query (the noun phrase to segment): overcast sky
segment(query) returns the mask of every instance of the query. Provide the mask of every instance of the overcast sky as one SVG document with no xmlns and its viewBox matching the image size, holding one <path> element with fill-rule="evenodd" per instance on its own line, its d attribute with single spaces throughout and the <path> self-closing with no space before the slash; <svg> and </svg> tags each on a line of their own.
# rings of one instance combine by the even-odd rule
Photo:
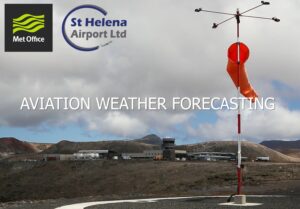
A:
<svg viewBox="0 0 300 209">
<path fill-rule="evenodd" d="M 231 80 L 226 71 L 228 46 L 235 41 L 235 22 L 231 21 L 215 30 L 211 29 L 212 23 L 221 21 L 228 17 L 194 12 L 195 7 L 234 13 L 237 7 L 242 11 L 257 5 L 261 1 L 247 0 L 240 1 L 236 0 L 191 0 L 187 1 L 171 0 L 153 0 L 149 1 L 131 0 L 73 1 L 48 1 L 25 1 L 37 3 L 42 2 L 53 2 L 53 41 L 54 45 L 52 53 L 4 53 L 4 44 L 0 44 L 0 114 L 0 137 L 12 136 L 25 140 L 45 142 L 56 142 L 63 139 L 84 141 L 106 139 L 137 138 L 153 132 L 160 136 L 172 136 L 178 139 L 178 143 L 193 143 L 205 140 L 231 140 L 236 138 L 235 111 L 203 111 L 187 112 L 165 111 L 96 111 L 98 110 L 72 112 L 62 111 L 20 111 L 19 107 L 23 97 L 82 96 L 86 97 L 133 96 L 166 96 L 230 97 L 236 95 L 236 91 Z M 243 121 L 242 132 L 244 139 L 259 142 L 263 140 L 280 139 L 291 140 L 300 138 L 300 84 L 299 79 L 300 29 L 298 25 L 300 21 L 300 2 L 296 0 L 283 1 L 273 0 L 270 6 L 264 6 L 248 14 L 271 17 L 275 16 L 281 19 L 281 23 L 251 19 L 242 19 L 241 28 L 241 41 L 247 44 L 250 49 L 250 57 L 246 65 L 250 81 L 261 97 L 276 97 L 276 111 L 253 111 L 245 110 L 242 114 Z M 128 19 L 127 36 L 126 40 L 116 40 L 110 45 L 99 50 L 91 52 L 81 52 L 70 47 L 62 37 L 61 26 L 64 17 L 74 7 L 84 3 L 95 4 L 105 9 L 110 18 Z M 4 21 L 0 21 L 0 41 L 4 41 Z M 1 0 L 0 10 L 3 15 L 4 3 L 18 3 L 19 1 Z"/>
</svg>

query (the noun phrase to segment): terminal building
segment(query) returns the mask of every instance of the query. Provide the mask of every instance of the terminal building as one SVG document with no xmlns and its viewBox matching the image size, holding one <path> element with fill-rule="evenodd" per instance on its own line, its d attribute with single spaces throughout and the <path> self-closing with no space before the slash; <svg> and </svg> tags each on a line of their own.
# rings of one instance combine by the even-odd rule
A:
<svg viewBox="0 0 300 209">
<path fill-rule="evenodd" d="M 232 161 L 236 160 L 236 155 L 235 153 L 219 152 L 191 152 L 189 153 L 188 154 L 188 158 L 191 160 L 198 160 L 211 161 L 224 160 L 228 161 Z"/>
<path fill-rule="evenodd" d="M 146 150 L 141 153 L 122 153 L 122 159 L 128 160 L 131 159 L 161 159 L 162 157 L 162 150 Z"/>
<path fill-rule="evenodd" d="M 128 160 L 133 159 L 144 159 L 163 160 L 171 160 L 169 161 L 178 160 L 186 160 L 187 158 L 187 152 L 184 150 L 175 150 L 175 138 L 171 138 L 167 137 L 162 139 L 161 149 L 157 150 L 146 150 L 141 153 L 122 153 L 122 159 Z"/>
<path fill-rule="evenodd" d="M 75 160 L 84 160 L 101 159 L 111 159 L 113 157 L 114 153 L 113 151 L 107 150 L 79 150 L 78 152 L 73 154 Z"/>
</svg>

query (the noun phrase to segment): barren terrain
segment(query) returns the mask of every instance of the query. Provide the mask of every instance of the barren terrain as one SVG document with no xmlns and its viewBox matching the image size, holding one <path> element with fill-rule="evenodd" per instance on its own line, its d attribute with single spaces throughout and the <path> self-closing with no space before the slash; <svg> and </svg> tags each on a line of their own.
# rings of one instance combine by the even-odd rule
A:
<svg viewBox="0 0 300 209">
<path fill-rule="evenodd" d="M 228 194 L 235 193 L 236 186 L 235 165 L 229 162 L 178 162 L 156 161 L 110 161 L 99 160 L 95 161 L 64 161 L 42 162 L 0 162 L 0 202 L 23 200 L 34 200 L 64 198 L 70 198 L 90 196 L 103 196 L 112 198 L 127 197 L 177 196 L 188 195 Z M 300 164 L 282 163 L 258 163 L 245 163 L 244 176 L 245 193 L 250 194 L 296 194 L 300 195 Z"/>
</svg>

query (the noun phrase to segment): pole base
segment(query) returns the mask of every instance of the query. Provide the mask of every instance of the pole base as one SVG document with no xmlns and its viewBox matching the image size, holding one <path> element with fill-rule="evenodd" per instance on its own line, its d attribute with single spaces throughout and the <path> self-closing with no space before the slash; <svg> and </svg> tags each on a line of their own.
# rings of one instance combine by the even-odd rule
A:
<svg viewBox="0 0 300 209">
<path fill-rule="evenodd" d="M 226 206 L 233 206 L 242 207 L 255 206 L 259 206 L 263 204 L 261 203 L 247 203 L 246 200 L 246 195 L 235 195 L 234 198 L 234 202 L 219 203 L 219 205 Z"/>
<path fill-rule="evenodd" d="M 246 195 L 235 195 L 234 198 L 234 203 L 237 204 L 246 204 Z"/>
</svg>

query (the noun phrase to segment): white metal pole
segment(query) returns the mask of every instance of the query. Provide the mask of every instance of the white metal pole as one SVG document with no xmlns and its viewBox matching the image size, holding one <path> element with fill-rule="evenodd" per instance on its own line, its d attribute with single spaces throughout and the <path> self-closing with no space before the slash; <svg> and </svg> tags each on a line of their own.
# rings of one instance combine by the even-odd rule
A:
<svg viewBox="0 0 300 209">
<path fill-rule="evenodd" d="M 237 76 L 238 74 L 238 85 L 237 90 L 238 104 L 237 123 L 237 134 L 238 150 L 237 155 L 238 159 L 237 166 L 237 175 L 238 185 L 237 192 L 238 196 L 241 192 L 242 182 L 241 162 L 241 119 L 240 100 L 240 49 L 239 32 L 240 14 L 238 8 L 237 11 L 236 15 L 237 23 L 237 57 L 238 71 Z"/>
</svg>

